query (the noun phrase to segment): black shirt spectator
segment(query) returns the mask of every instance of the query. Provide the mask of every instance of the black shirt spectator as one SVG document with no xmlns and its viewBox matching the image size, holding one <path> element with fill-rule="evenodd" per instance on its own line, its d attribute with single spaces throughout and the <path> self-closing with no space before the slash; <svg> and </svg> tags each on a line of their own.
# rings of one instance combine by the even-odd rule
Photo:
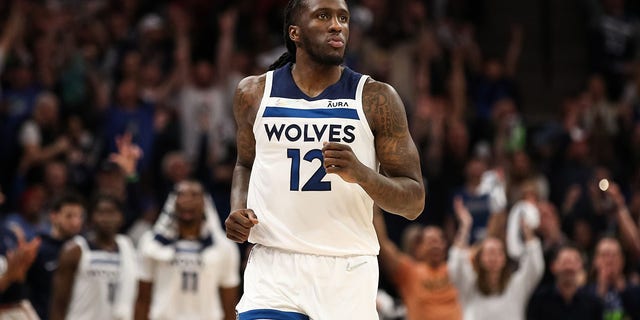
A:
<svg viewBox="0 0 640 320">
<path fill-rule="evenodd" d="M 30 290 L 29 295 L 29 299 L 41 319 L 46 320 L 48 317 L 48 312 L 50 305 L 50 301 L 53 272 L 57 269 L 58 263 L 58 257 L 63 245 L 67 239 L 56 239 L 46 232 L 39 235 L 42 242 L 38 253 L 35 260 L 28 273 L 27 280 Z"/>
<path fill-rule="evenodd" d="M 527 320 L 590 320 L 603 319 L 603 306 L 599 299 L 594 295 L 585 290 L 578 290 L 574 296 L 567 302 L 559 292 L 556 286 L 552 285 L 542 289 L 532 297 L 528 308 L 527 315 Z"/>
</svg>

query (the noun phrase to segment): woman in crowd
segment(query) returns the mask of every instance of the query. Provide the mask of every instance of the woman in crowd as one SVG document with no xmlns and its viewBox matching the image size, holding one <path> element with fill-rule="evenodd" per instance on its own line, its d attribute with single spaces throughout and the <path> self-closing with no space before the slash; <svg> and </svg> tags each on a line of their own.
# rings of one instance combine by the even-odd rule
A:
<svg viewBox="0 0 640 320">
<path fill-rule="evenodd" d="M 522 231 L 526 244 L 522 254 L 519 258 L 519 267 L 514 271 L 507 257 L 505 244 L 499 239 L 492 237 L 487 237 L 479 244 L 477 251 L 470 249 L 468 244 L 469 234 L 472 223 L 472 217 L 460 198 L 455 198 L 454 203 L 454 209 L 459 222 L 459 227 L 454 244 L 449 251 L 448 265 L 449 277 L 459 291 L 459 297 L 463 310 L 463 320 L 480 320 L 484 319 L 501 320 L 524 320 L 526 307 L 528 300 L 542 276 L 544 271 L 544 261 L 540 241 L 534 236 L 534 232 L 523 220 L 522 225 Z"/>
</svg>

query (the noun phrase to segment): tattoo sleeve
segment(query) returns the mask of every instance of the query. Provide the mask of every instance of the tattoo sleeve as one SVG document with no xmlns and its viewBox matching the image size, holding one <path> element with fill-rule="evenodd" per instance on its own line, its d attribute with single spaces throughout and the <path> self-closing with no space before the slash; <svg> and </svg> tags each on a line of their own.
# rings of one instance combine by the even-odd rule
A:
<svg viewBox="0 0 640 320">
<path fill-rule="evenodd" d="M 398 214 L 411 219 L 415 218 L 423 211 L 425 194 L 421 173 L 419 156 L 415 145 L 410 135 L 404 106 L 400 98 L 393 88 L 387 84 L 371 80 L 365 86 L 363 97 L 363 104 L 364 110 L 375 138 L 376 154 L 380 162 L 380 170 L 382 174 L 376 173 L 362 185 L 378 206 L 389 212 Z"/>
<path fill-rule="evenodd" d="M 236 164 L 234 168 L 231 195 L 231 211 L 246 208 L 247 194 L 250 174 L 255 156 L 255 139 L 253 131 L 253 124 L 264 87 L 265 79 L 262 75 L 261 77 L 249 77 L 242 80 L 238 86 L 234 98 L 233 109 L 237 127 L 236 143 L 238 152 Z"/>
</svg>

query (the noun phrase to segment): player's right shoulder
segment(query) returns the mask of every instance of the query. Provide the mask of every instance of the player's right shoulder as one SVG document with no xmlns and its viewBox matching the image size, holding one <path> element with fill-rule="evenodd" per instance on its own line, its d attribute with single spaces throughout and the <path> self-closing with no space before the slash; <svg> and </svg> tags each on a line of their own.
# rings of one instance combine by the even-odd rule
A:
<svg viewBox="0 0 640 320">
<path fill-rule="evenodd" d="M 266 74 L 262 74 L 260 75 L 256 75 L 248 76 L 244 78 L 238 83 L 237 90 L 236 94 L 239 94 L 261 96 L 264 90 L 265 86 L 266 78 Z"/>
<path fill-rule="evenodd" d="M 77 242 L 72 240 L 66 242 L 62 248 L 61 252 L 59 256 L 59 265 L 74 266 L 78 265 L 80 260 L 82 256 L 82 246 Z"/>
<path fill-rule="evenodd" d="M 263 75 L 249 76 L 241 80 L 238 84 L 233 103 L 234 111 L 243 113 L 246 111 L 255 109 L 259 106 L 263 96 L 266 79 L 267 79 L 266 74 L 261 74 Z"/>
</svg>

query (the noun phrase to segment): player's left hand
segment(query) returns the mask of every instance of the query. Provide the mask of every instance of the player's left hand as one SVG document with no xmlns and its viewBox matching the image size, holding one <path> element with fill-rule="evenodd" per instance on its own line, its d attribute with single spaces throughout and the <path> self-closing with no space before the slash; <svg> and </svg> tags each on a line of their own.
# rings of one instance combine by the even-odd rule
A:
<svg viewBox="0 0 640 320">
<path fill-rule="evenodd" d="M 324 160 L 323 165 L 327 174 L 331 174 L 331 173 L 339 175 L 344 181 L 352 183 L 357 183 L 364 174 L 364 170 L 367 169 L 357 158 L 351 147 L 345 144 L 333 142 L 324 142 L 323 145 L 322 152 Z"/>
</svg>

